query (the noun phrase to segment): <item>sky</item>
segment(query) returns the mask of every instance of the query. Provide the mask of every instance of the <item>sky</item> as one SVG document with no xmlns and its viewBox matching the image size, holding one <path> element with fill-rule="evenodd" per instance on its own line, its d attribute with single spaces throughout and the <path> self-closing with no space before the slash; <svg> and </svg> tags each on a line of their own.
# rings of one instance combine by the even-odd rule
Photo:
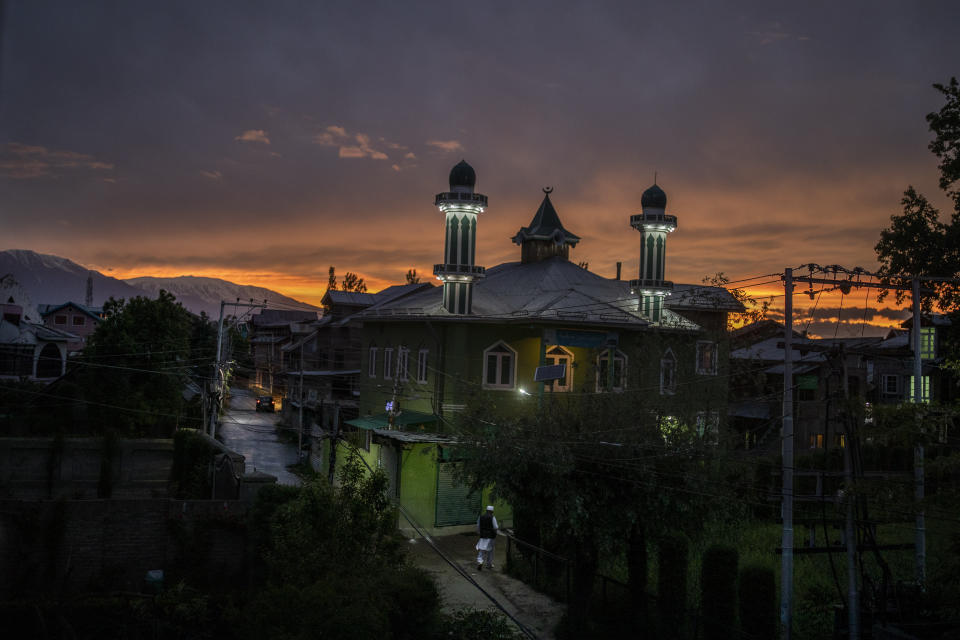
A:
<svg viewBox="0 0 960 640">
<path fill-rule="evenodd" d="M 668 240 L 667 277 L 677 282 L 696 282 L 719 271 L 736 281 L 810 263 L 877 268 L 873 248 L 909 184 L 945 208 L 924 115 L 944 104 L 932 84 L 960 74 L 960 4 L 953 0 L 812 2 L 520 2 L 332 2 L 185 2 L 0 0 L 0 249 L 27 249 L 63 256 L 116 277 L 202 275 L 268 287 L 316 305 L 326 288 L 328 266 L 362 275 L 373 290 L 401 281 L 410 267 L 427 278 L 443 253 L 442 215 L 433 205 L 434 194 L 446 190 L 449 169 L 463 158 L 473 166 L 490 205 L 478 222 L 477 263 L 488 267 L 520 257 L 510 238 L 534 216 L 546 186 L 565 227 L 583 238 L 570 257 L 609 277 L 620 261 L 627 279 L 636 277 L 640 235 L 628 226 L 654 176 L 669 198 L 667 212 L 678 216 L 678 229 Z M 890 312 L 862 313 L 867 297 L 852 293 L 843 308 L 882 325 Z M 813 322 L 828 321 L 841 301 L 826 295 Z M 783 293 L 776 281 L 753 292 Z"/>
</svg>

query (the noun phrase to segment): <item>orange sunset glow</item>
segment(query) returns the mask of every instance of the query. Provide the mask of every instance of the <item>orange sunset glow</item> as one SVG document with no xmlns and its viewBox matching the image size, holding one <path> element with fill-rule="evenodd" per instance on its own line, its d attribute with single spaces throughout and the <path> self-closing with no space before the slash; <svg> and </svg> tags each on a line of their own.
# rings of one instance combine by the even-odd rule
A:
<svg viewBox="0 0 960 640">
<path fill-rule="evenodd" d="M 471 7 L 453 31 L 445 4 L 411 10 L 390 6 L 372 14 L 310 5 L 264 13 L 235 7 L 223 15 L 200 14 L 188 5 L 138 8 L 135 2 L 112 11 L 66 4 L 56 12 L 27 2 L 10 5 L 4 26 L 0 105 L 1 249 L 26 249 L 64 257 L 113 277 L 196 275 L 265 287 L 317 306 L 327 286 L 327 267 L 360 275 L 371 292 L 402 281 L 411 267 L 427 282 L 443 250 L 442 216 L 433 205 L 433 195 L 446 189 L 448 169 L 463 157 L 474 167 L 490 206 L 477 221 L 477 263 L 488 267 L 520 258 L 510 238 L 533 217 L 546 186 L 565 226 L 582 238 L 570 258 L 605 276 L 637 277 L 638 236 L 628 222 L 655 175 L 679 224 L 669 240 L 667 275 L 675 282 L 696 283 L 721 271 L 734 282 L 813 262 L 876 270 L 874 247 L 909 184 L 941 204 L 924 116 L 940 104 L 931 84 L 955 75 L 960 46 L 944 14 L 958 9 L 944 2 L 938 12 L 892 3 L 833 8 L 830 22 L 810 7 L 777 16 L 764 2 L 746 3 L 735 12 L 723 7 L 657 9 L 655 30 L 644 6 L 623 2 L 601 7 L 541 5 Z M 810 331 L 826 331 L 829 318 L 878 332 L 901 321 L 895 305 L 858 292 L 822 295 Z M 776 282 L 746 288 L 755 297 L 774 295 L 773 309 L 782 309 L 782 287 Z M 798 314 L 814 304 L 798 297 Z"/>
</svg>

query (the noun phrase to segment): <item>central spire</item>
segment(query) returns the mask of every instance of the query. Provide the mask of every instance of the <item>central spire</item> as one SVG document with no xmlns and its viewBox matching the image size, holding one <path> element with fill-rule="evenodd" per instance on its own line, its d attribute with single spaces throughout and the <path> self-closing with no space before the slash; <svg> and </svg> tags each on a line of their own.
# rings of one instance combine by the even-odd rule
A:
<svg viewBox="0 0 960 640">
<path fill-rule="evenodd" d="M 521 262 L 525 264 L 537 262 L 553 257 L 561 257 L 569 260 L 569 249 L 577 244 L 580 238 L 564 228 L 550 199 L 550 195 L 553 191 L 552 187 L 543 188 L 544 198 L 541 204 L 529 226 L 522 227 L 511 240 L 521 246 Z"/>
</svg>

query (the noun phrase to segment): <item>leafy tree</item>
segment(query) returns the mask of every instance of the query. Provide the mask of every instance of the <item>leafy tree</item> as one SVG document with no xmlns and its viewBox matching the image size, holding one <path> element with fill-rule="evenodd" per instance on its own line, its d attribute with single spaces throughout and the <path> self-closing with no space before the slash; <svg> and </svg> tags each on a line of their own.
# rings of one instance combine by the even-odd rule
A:
<svg viewBox="0 0 960 640">
<path fill-rule="evenodd" d="M 157 300 L 137 296 L 129 301 L 110 299 L 104 305 L 105 318 L 90 337 L 78 364 L 76 375 L 79 394 L 86 403 L 89 420 L 96 430 L 124 436 L 170 437 L 178 426 L 197 426 L 201 417 L 198 397 L 191 403 L 185 400 L 184 393 L 193 378 L 201 384 L 210 374 L 210 365 L 214 357 L 216 334 L 208 318 L 195 318 L 168 292 L 161 290 Z"/>
<path fill-rule="evenodd" d="M 356 274 L 351 272 L 347 272 L 342 281 L 341 289 L 345 291 L 350 291 L 363 293 L 367 291 L 367 287 L 363 279 Z"/>
<path fill-rule="evenodd" d="M 331 265 L 328 270 L 328 282 L 327 289 L 328 291 L 337 289 L 337 280 L 335 272 L 335 267 Z"/>
<path fill-rule="evenodd" d="M 881 266 L 879 272 L 883 281 L 887 283 L 901 282 L 915 275 L 950 278 L 960 277 L 960 176 L 960 87 L 955 77 L 947 84 L 933 84 L 934 88 L 945 96 L 947 102 L 939 111 L 928 114 L 926 118 L 934 138 L 928 147 L 940 161 L 939 166 L 940 173 L 939 186 L 953 202 L 954 210 L 948 223 L 941 220 L 941 212 L 911 186 L 906 189 L 901 202 L 903 213 L 891 216 L 891 226 L 881 232 L 881 237 L 875 248 Z M 960 284 L 948 282 L 924 283 L 937 291 L 932 297 L 924 300 L 924 307 L 929 310 L 934 302 L 944 311 L 955 310 L 960 302 Z M 898 302 L 904 299 L 906 292 L 898 291 L 895 296 Z M 878 299 L 884 299 L 888 292 L 882 291 Z"/>
<path fill-rule="evenodd" d="M 567 623 L 571 637 L 584 637 L 595 631 L 591 628 L 593 584 L 602 558 L 623 553 L 632 572 L 629 579 L 640 605 L 646 581 L 647 539 L 658 537 L 671 527 L 695 536 L 703 532 L 703 524 L 718 508 L 717 495 L 730 480 L 721 477 L 718 458 L 685 426 L 686 420 L 666 418 L 665 410 L 645 394 L 604 394 L 567 399 L 551 398 L 540 410 L 491 422 L 492 406 L 477 407 L 462 424 L 467 451 L 464 471 L 475 488 L 492 487 L 493 494 L 511 504 L 517 537 L 563 556 L 570 561 L 571 587 Z"/>
<path fill-rule="evenodd" d="M 407 271 L 405 276 L 407 284 L 416 284 L 420 283 L 420 278 L 417 273 L 416 269 L 411 268 Z"/>
<path fill-rule="evenodd" d="M 730 279 L 722 272 L 718 272 L 711 276 L 704 276 L 702 283 L 711 286 L 727 289 L 732 296 L 746 308 L 743 313 L 728 314 L 727 329 L 731 329 L 767 319 L 772 299 L 772 295 L 769 299 L 759 301 L 742 288 L 729 288 Z"/>
<path fill-rule="evenodd" d="M 251 521 L 252 534 L 263 562 L 265 580 L 241 615 L 240 635 L 252 638 L 426 638 L 439 622 L 439 593 L 429 574 L 406 563 L 404 546 L 396 530 L 396 515 L 386 495 L 388 480 L 381 471 L 366 475 L 355 452 L 342 469 L 338 489 L 321 480 L 315 480 L 294 491 L 268 492 L 258 496 Z"/>
<path fill-rule="evenodd" d="M 343 278 L 339 288 L 343 291 L 361 292 L 362 293 L 367 291 L 367 287 L 363 278 L 352 272 L 347 272 Z M 338 289 L 336 274 L 334 266 L 330 266 L 328 272 L 328 282 L 327 291 Z"/>
</svg>

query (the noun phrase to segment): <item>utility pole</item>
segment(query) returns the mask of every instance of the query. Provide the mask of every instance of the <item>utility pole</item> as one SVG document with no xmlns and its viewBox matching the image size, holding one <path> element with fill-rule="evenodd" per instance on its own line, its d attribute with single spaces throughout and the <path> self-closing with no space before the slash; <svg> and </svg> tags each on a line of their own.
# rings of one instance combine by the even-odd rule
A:
<svg viewBox="0 0 960 640">
<path fill-rule="evenodd" d="M 328 461 L 328 483 L 333 486 L 335 476 L 336 458 L 336 451 L 339 437 L 340 417 L 340 409 L 339 402 L 335 400 L 334 407 L 334 414 L 332 434 L 330 445 L 330 449 Z"/>
<path fill-rule="evenodd" d="M 925 514 L 921 506 L 924 495 L 924 446 L 919 434 L 914 450 L 914 470 L 915 498 L 917 506 L 917 511 L 915 517 L 915 569 L 916 581 L 922 590 L 925 585 Z M 923 400 L 922 356 L 921 351 L 921 315 L 920 292 L 920 277 L 913 277 L 912 284 L 913 332 L 911 337 L 914 354 L 914 379 L 913 400 L 918 409 Z"/>
<path fill-rule="evenodd" d="M 848 640 L 860 640 L 860 610 L 857 577 L 857 542 L 855 522 L 855 507 L 854 474 L 852 454 L 852 443 L 853 437 L 852 428 L 848 428 L 852 421 L 845 430 L 844 447 L 844 458 L 846 493 L 846 511 L 845 534 L 847 558 L 848 598 Z M 845 350 L 841 344 L 839 351 L 841 369 L 843 397 L 848 411 L 849 401 L 849 384 Z"/>
<path fill-rule="evenodd" d="M 302 454 L 303 432 L 303 375 L 304 371 L 303 348 L 303 343 L 301 340 L 300 349 L 300 360 L 299 383 L 299 414 L 298 421 L 299 425 L 298 444 L 298 456 L 297 463 L 299 464 Z"/>
<path fill-rule="evenodd" d="M 225 316 L 224 314 L 225 306 L 229 304 L 235 307 L 247 307 L 247 314 L 255 308 L 266 309 L 266 299 L 261 303 L 252 303 L 254 302 L 242 303 L 238 299 L 234 302 L 221 301 L 220 306 L 217 337 L 216 358 L 214 365 L 214 383 L 216 387 L 217 403 L 211 403 L 209 429 L 209 435 L 215 438 L 217 421 L 222 404 L 224 391 L 224 382 L 222 368 L 222 356 L 223 334 Z"/>
<path fill-rule="evenodd" d="M 793 569 L 793 488 L 794 457 L 793 406 L 792 339 L 792 298 L 794 286 L 792 268 L 785 268 L 784 285 L 785 294 L 784 303 L 785 324 L 784 343 L 784 378 L 782 416 L 782 517 L 783 525 L 781 546 L 782 550 L 780 624 L 782 640 L 790 640 L 792 629 Z"/>
</svg>

